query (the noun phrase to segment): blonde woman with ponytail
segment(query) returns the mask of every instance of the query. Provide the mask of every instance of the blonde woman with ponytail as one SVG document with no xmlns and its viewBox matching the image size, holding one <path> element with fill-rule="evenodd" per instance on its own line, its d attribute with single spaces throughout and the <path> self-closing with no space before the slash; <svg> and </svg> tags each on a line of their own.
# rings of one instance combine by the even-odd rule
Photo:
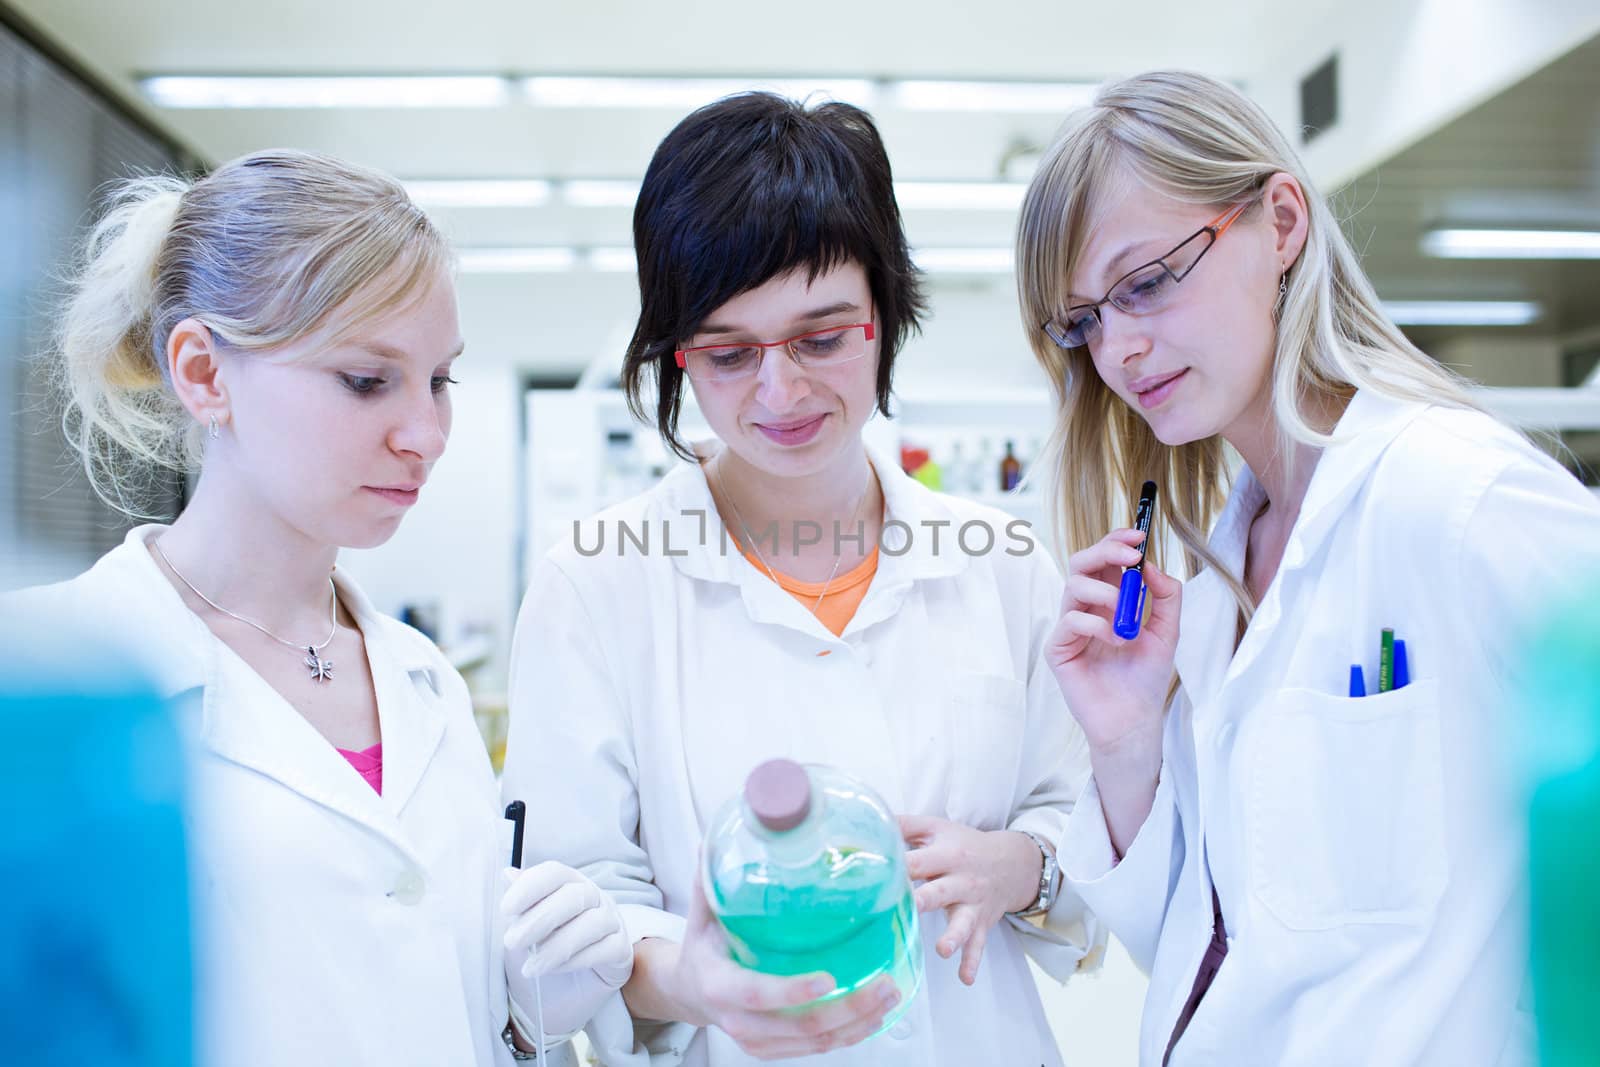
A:
<svg viewBox="0 0 1600 1067">
<path fill-rule="evenodd" d="M 461 677 L 420 633 L 380 614 L 335 563 L 341 546 L 372 547 L 389 539 L 423 489 L 449 435 L 451 366 L 462 351 L 449 248 L 392 178 L 318 155 L 273 150 L 231 161 L 195 183 L 156 177 L 127 182 L 91 234 L 60 323 L 56 352 L 69 435 L 100 494 L 135 516 L 152 470 L 199 472 L 190 501 L 172 525 L 142 525 L 78 579 L 6 597 L 7 616 L 84 629 L 131 650 L 178 708 L 193 749 L 191 802 L 201 1063 L 244 1067 L 506 1065 L 534 1040 L 528 968 L 560 973 L 545 982 L 545 1030 L 560 1037 L 578 1029 L 629 975 L 632 953 L 610 901 L 577 872 L 548 866 L 510 878 L 496 786 Z"/>
<path fill-rule="evenodd" d="M 1503 756 L 1518 727 L 1518 665 L 1528 624 L 1571 575 L 1600 570 L 1600 505 L 1562 468 L 1477 407 L 1465 383 L 1412 346 L 1387 317 L 1331 213 L 1271 120 L 1232 87 L 1198 75 L 1158 71 L 1105 87 L 1049 148 L 1025 199 L 1018 239 L 1019 292 L 1026 327 L 1058 399 L 1054 512 L 1069 563 L 1066 596 L 1047 656 L 1090 746 L 1093 779 L 1071 815 L 1060 858 L 1068 881 L 1151 974 L 1139 1046 L 1143 1065 L 1489 1065 L 1533 1062 L 1525 961 L 1522 817 Z M 1117 527 L 1147 478 L 1161 494 L 1145 575 L 1149 616 L 1131 640 L 1112 629 L 1122 571 L 1140 560 L 1141 533 Z M 1397 661 L 1380 650 L 1385 627 L 1404 643 L 1409 683 L 1395 687 Z M 1160 546 L 1177 542 L 1183 559 L 1161 559 Z"/>
</svg>

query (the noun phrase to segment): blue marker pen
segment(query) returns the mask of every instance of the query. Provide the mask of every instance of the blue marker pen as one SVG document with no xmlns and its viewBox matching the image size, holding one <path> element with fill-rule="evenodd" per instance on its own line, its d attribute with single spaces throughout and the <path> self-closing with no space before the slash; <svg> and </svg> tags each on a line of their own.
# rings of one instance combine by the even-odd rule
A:
<svg viewBox="0 0 1600 1067">
<path fill-rule="evenodd" d="M 1351 665 L 1349 679 L 1348 696 L 1352 698 L 1363 697 L 1367 696 L 1363 670 L 1360 664 Z"/>
<path fill-rule="evenodd" d="M 1409 684 L 1409 668 L 1406 647 L 1406 642 L 1402 639 L 1396 639 L 1394 643 L 1393 664 L 1393 689 L 1399 689 Z"/>
<path fill-rule="evenodd" d="M 1142 487 L 1136 513 L 1135 528 L 1145 534 L 1145 539 L 1138 548 L 1140 560 L 1124 571 L 1120 584 L 1118 601 L 1113 622 L 1113 630 L 1118 636 L 1128 640 L 1136 638 L 1140 632 L 1145 601 L 1145 586 L 1142 574 L 1142 568 L 1147 552 L 1156 502 L 1157 484 L 1147 480 Z"/>
</svg>

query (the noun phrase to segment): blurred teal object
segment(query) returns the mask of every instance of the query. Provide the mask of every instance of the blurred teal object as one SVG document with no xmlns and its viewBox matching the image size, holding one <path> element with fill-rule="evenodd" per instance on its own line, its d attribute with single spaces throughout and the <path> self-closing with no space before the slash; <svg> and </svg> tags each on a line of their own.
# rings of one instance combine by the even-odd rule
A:
<svg viewBox="0 0 1600 1067">
<path fill-rule="evenodd" d="M 1524 712 L 1532 729 L 1530 829 L 1532 971 L 1543 1067 L 1590 1067 L 1600 1063 L 1600 902 L 1600 605 L 1600 586 L 1587 597 L 1574 601 L 1537 645 L 1529 683 L 1530 701 Z"/>
<path fill-rule="evenodd" d="M 193 1030 L 191 940 L 185 843 L 181 814 L 183 771 L 177 735 L 165 706 L 135 672 L 105 667 L 107 660 L 79 649 L 70 668 L 49 670 L 47 656 L 0 660 L 0 871 L 0 1062 L 37 1067 L 94 1064 L 104 1067 L 191 1067 Z"/>
</svg>

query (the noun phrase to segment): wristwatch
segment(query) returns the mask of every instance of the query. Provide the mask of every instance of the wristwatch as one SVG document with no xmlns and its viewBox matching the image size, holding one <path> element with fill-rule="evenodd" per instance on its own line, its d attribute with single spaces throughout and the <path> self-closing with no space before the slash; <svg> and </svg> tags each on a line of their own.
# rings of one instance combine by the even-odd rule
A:
<svg viewBox="0 0 1600 1067">
<path fill-rule="evenodd" d="M 1025 909 L 1011 914 L 1023 919 L 1036 917 L 1046 913 L 1050 910 L 1057 892 L 1059 866 L 1052 850 L 1048 848 L 1043 838 L 1030 831 L 1022 830 L 1035 844 L 1041 852 L 1042 860 L 1038 895 L 1033 904 Z"/>
<path fill-rule="evenodd" d="M 501 1035 L 504 1042 L 510 1051 L 513 1059 L 517 1061 L 536 1061 L 540 1059 L 539 1052 L 525 1051 L 517 1047 L 514 1038 L 513 1024 L 508 1021 Z"/>
</svg>

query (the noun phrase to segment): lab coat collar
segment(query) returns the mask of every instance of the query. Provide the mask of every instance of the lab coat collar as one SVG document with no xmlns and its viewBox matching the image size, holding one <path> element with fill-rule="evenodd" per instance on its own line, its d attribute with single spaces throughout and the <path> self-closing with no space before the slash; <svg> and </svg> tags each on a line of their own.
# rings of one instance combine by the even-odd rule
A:
<svg viewBox="0 0 1600 1067">
<path fill-rule="evenodd" d="M 812 631 L 829 642 L 837 638 L 757 566 L 745 558 L 721 524 L 702 465 L 684 462 L 665 477 L 647 515 L 651 527 L 664 532 L 671 528 L 672 561 L 687 577 L 736 585 L 753 620 Z M 905 474 L 889 457 L 868 445 L 867 453 L 885 497 L 886 529 L 875 579 L 848 630 L 858 630 L 892 613 L 914 581 L 956 575 L 965 568 L 969 560 L 956 547 L 957 516 L 940 496 Z M 933 524 L 940 523 L 938 552 L 934 551 Z M 697 513 L 705 513 L 703 538 Z"/>
<path fill-rule="evenodd" d="M 1405 428 L 1429 406 L 1422 402 L 1395 399 L 1365 388 L 1354 395 L 1333 431 L 1334 442 L 1322 452 L 1286 547 L 1281 569 L 1296 570 L 1312 557 L 1330 533 L 1348 503 L 1356 495 L 1383 454 Z"/>
<path fill-rule="evenodd" d="M 441 742 L 445 729 L 444 712 L 437 704 L 442 684 L 438 664 L 423 638 L 403 632 L 401 623 L 378 614 L 361 590 L 338 570 L 333 576 L 339 597 L 362 631 L 377 695 L 383 747 L 383 792 L 381 798 L 348 765 L 342 755 L 193 614 L 150 555 L 147 542 L 165 531 L 165 525 L 144 525 L 130 531 L 115 560 L 117 576 L 133 602 L 147 604 L 159 640 L 144 658 L 162 696 L 171 700 L 197 689 L 204 689 L 197 734 L 201 743 L 220 757 L 273 778 L 290 789 L 370 827 L 410 852 L 396 821 Z M 225 676 L 232 692 L 247 698 L 217 700 Z"/>
<path fill-rule="evenodd" d="M 1279 610 L 1277 600 L 1283 579 L 1312 559 L 1387 448 L 1428 405 L 1420 402 L 1393 399 L 1370 390 L 1358 390 L 1333 431 L 1334 442 L 1322 451 L 1284 552 L 1277 574 L 1255 615 L 1269 625 Z M 1185 584 L 1180 631 L 1184 635 L 1175 658 L 1178 673 L 1197 708 L 1221 687 L 1228 673 L 1240 673 L 1248 664 L 1260 643 L 1247 634 L 1235 655 L 1236 603 L 1224 579 L 1208 567 Z M 1207 545 L 1229 571 L 1242 579 L 1250 525 L 1265 499 L 1265 491 L 1248 467 L 1242 467 Z"/>
</svg>

